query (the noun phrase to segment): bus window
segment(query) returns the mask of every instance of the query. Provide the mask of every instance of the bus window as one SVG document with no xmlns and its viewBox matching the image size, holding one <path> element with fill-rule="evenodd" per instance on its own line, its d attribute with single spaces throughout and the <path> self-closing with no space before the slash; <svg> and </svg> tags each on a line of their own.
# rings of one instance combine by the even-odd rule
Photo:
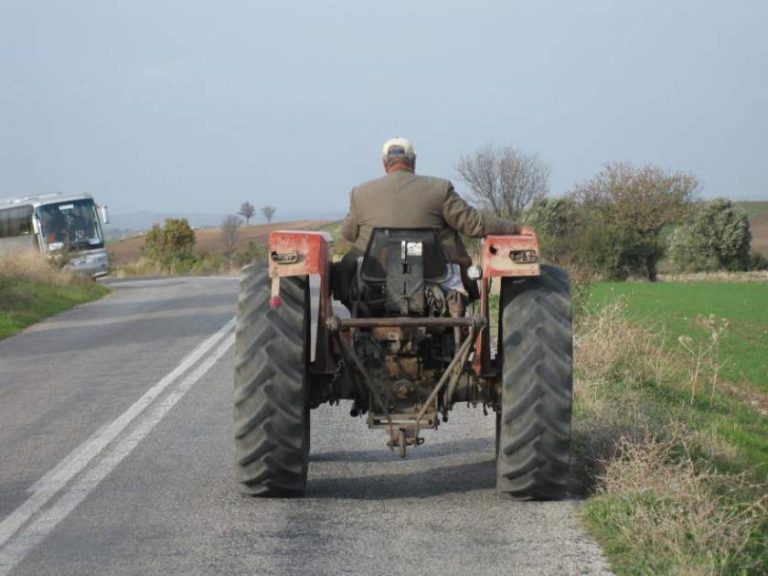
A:
<svg viewBox="0 0 768 576">
<path fill-rule="evenodd" d="M 33 233 L 32 222 L 32 216 L 33 210 L 31 206 L 21 206 L 0 210 L 0 238 L 9 237 L 25 236 Z"/>
<path fill-rule="evenodd" d="M 77 200 L 72 202 L 46 205 L 38 207 L 43 236 L 51 249 L 67 246 L 71 249 L 103 247 L 103 240 L 96 215 L 94 203 L 90 200 Z"/>
</svg>

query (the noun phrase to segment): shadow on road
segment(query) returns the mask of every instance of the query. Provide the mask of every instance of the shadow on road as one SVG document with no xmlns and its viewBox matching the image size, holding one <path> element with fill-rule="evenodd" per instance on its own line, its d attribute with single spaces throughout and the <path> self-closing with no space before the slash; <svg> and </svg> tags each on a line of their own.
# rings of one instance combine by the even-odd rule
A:
<svg viewBox="0 0 768 576">
<path fill-rule="evenodd" d="M 494 439 L 489 437 L 460 440 L 449 442 L 430 443 L 429 438 L 423 446 L 408 449 L 406 461 L 413 461 L 450 456 L 465 453 L 484 453 L 493 454 L 494 446 Z M 381 434 L 381 450 L 345 450 L 311 453 L 310 462 L 401 462 L 397 452 L 385 446 L 386 435 Z"/>
<path fill-rule="evenodd" d="M 398 467 L 393 467 L 393 474 L 365 475 L 358 477 L 343 476 L 339 477 L 312 478 L 311 471 L 304 498 L 329 499 L 372 500 L 433 497 L 451 493 L 462 493 L 481 490 L 491 490 L 496 486 L 495 463 L 492 459 L 485 461 L 434 467 L 424 470 L 404 472 Z"/>
</svg>

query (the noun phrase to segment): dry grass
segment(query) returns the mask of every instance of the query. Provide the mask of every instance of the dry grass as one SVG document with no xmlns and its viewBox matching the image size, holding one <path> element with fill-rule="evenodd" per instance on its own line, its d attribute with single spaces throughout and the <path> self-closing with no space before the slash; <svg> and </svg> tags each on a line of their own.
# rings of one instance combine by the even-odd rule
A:
<svg viewBox="0 0 768 576">
<path fill-rule="evenodd" d="M 715 272 L 682 273 L 662 274 L 659 275 L 659 280 L 666 282 L 732 282 L 736 283 L 741 282 L 768 282 L 768 270 L 762 271 L 734 272 L 719 271 Z"/>
<path fill-rule="evenodd" d="M 741 570 L 759 569 L 759 559 L 745 563 L 743 553 L 755 533 L 765 526 L 768 502 L 767 485 L 750 482 L 745 475 L 725 475 L 700 466 L 700 460 L 692 456 L 689 449 L 690 431 L 679 430 L 668 432 L 666 439 L 647 438 L 639 442 L 635 439 L 618 438 L 616 456 L 606 463 L 598 493 L 619 497 L 628 505 L 621 513 L 629 513 L 628 522 L 613 523 L 613 528 L 624 532 L 623 537 L 628 542 L 637 541 L 638 554 L 652 552 L 653 558 L 660 560 L 658 566 L 671 565 L 675 574 L 707 575 L 727 572 L 734 563 L 739 562 Z"/>
<path fill-rule="evenodd" d="M 665 372 L 668 365 L 664 358 L 663 348 L 665 336 L 663 333 L 653 333 L 631 324 L 625 317 L 625 305 L 621 300 L 606 306 L 597 313 L 587 313 L 580 317 L 576 327 L 575 350 L 576 362 L 582 382 L 593 386 L 602 382 L 619 379 L 631 385 L 639 384 L 652 379 L 658 382 L 668 376 Z"/>
<path fill-rule="evenodd" d="M 594 492 L 606 465 L 617 452 L 617 439 L 623 438 L 641 441 L 655 425 L 658 415 L 646 402 L 641 389 L 643 382 L 664 379 L 667 366 L 663 361 L 661 347 L 653 344 L 653 336 L 629 323 L 624 317 L 624 303 L 618 302 L 607 306 L 598 313 L 586 313 L 578 317 L 574 342 L 574 358 L 576 369 L 574 396 L 577 415 L 574 425 L 577 458 L 575 465 L 578 489 L 587 493 Z"/>
<path fill-rule="evenodd" d="M 688 378 L 691 390 L 690 402 L 693 403 L 702 374 L 710 381 L 710 399 L 713 399 L 720 379 L 720 373 L 727 361 L 722 361 L 720 357 L 720 342 L 727 332 L 729 321 L 724 318 L 717 318 L 713 313 L 706 317 L 699 316 L 696 321 L 709 332 L 709 337 L 705 342 L 695 341 L 692 337 L 685 335 L 679 337 L 678 342 L 689 355 Z"/>
<path fill-rule="evenodd" d="M 117 278 L 136 277 L 146 277 L 165 276 L 169 275 L 169 271 L 161 266 L 159 263 L 143 257 L 138 257 L 133 260 L 127 261 L 118 266 L 114 267 L 112 271 L 112 275 Z"/>
<path fill-rule="evenodd" d="M 18 277 L 33 281 L 51 284 L 59 286 L 71 284 L 78 281 L 82 281 L 82 277 L 68 270 L 58 268 L 47 261 L 38 254 L 29 252 L 21 253 L 0 253 L 0 276 L 11 277 Z"/>
<path fill-rule="evenodd" d="M 617 570 L 629 573 L 711 574 L 760 573 L 766 559 L 754 550 L 756 534 L 758 541 L 768 526 L 768 483 L 751 479 L 754 475 L 718 472 L 712 463 L 736 461 L 738 451 L 714 431 L 703 431 L 690 426 L 686 415 L 696 414 L 688 402 L 662 403 L 648 390 L 671 389 L 674 397 L 711 397 L 719 375 L 718 342 L 727 329 L 727 323 L 707 317 L 702 320 L 712 331 L 710 344 L 694 349 L 688 340 L 672 350 L 664 346 L 665 336 L 627 322 L 622 301 L 579 317 L 575 342 L 576 379 L 574 388 L 576 415 L 574 426 L 575 450 L 575 471 L 577 487 L 599 497 L 585 506 L 585 519 L 615 556 Z"/>
</svg>

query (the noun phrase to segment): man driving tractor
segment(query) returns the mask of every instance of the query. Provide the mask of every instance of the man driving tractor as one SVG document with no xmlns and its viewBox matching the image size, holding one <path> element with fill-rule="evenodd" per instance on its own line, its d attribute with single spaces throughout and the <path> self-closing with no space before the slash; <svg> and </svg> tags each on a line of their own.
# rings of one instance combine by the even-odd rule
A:
<svg viewBox="0 0 768 576">
<path fill-rule="evenodd" d="M 515 222 L 498 218 L 481 212 L 472 207 L 457 193 L 449 180 L 415 174 L 416 155 L 411 142 L 400 136 L 388 140 L 383 144 L 382 159 L 385 175 L 357 186 L 350 192 L 350 207 L 341 227 L 341 235 L 355 246 L 339 266 L 337 285 L 347 285 L 354 273 L 357 258 L 365 251 L 374 228 L 432 228 L 437 230 L 450 269 L 449 278 L 443 285 L 454 310 L 460 307 L 463 311 L 463 302 L 458 304 L 459 297 L 453 291 L 472 300 L 478 297 L 476 284 L 467 280 L 466 270 L 472 263 L 459 234 L 479 238 L 494 234 L 517 234 L 530 231 Z"/>
<path fill-rule="evenodd" d="M 300 495 L 305 489 L 309 467 L 310 412 L 322 404 L 348 401 L 349 415 L 387 433 L 387 445 L 405 458 L 408 448 L 424 444 L 423 430 L 436 430 L 457 403 L 482 407 L 484 414 L 495 412 L 497 490 L 503 497 L 545 499 L 561 497 L 568 484 L 572 375 L 572 341 L 569 284 L 566 271 L 540 262 L 537 236 L 516 223 L 484 214 L 465 203 L 448 180 L 416 175 L 413 145 L 401 137 L 386 141 L 381 154 L 386 175 L 353 188 L 341 233 L 354 246 L 340 263 L 333 262 L 330 236 L 327 232 L 279 230 L 270 233 L 268 259 L 243 268 L 236 335 L 235 406 L 236 475 L 244 493 L 262 496 Z M 474 267 L 459 234 L 484 238 Z M 500 283 L 492 314 L 491 282 Z M 333 300 L 345 302 L 349 313 L 337 313 Z M 468 315 L 465 304 L 476 297 L 480 301 Z M 468 268 L 479 282 L 469 282 Z"/>
</svg>

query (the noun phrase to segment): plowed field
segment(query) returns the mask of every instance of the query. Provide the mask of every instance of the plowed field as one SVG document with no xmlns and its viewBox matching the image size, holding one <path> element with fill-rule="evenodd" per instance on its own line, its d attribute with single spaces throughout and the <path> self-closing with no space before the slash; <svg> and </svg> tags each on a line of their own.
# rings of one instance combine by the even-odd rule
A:
<svg viewBox="0 0 768 576">
<path fill-rule="evenodd" d="M 316 229 L 323 222 L 315 221 L 297 221 L 295 222 L 283 222 L 264 225 L 257 225 L 241 226 L 237 240 L 236 249 L 244 248 L 251 241 L 257 245 L 265 243 L 270 232 L 275 230 L 286 229 Z M 144 236 L 122 240 L 109 246 L 109 250 L 113 266 L 119 266 L 138 258 L 140 250 L 144 243 Z M 211 253 L 224 253 L 224 247 L 221 236 L 221 231 L 218 227 L 195 230 L 196 240 L 196 246 Z"/>
</svg>

